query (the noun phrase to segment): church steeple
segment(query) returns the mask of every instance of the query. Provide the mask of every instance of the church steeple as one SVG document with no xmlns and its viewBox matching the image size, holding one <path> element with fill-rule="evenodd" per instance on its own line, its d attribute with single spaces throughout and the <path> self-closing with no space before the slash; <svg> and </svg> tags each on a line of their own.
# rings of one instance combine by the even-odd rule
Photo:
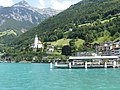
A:
<svg viewBox="0 0 120 90">
<path fill-rule="evenodd" d="M 37 34 L 35 35 L 34 44 L 34 48 L 37 48 L 38 46 L 38 42 L 39 42 Z"/>
<path fill-rule="evenodd" d="M 43 46 L 41 42 L 39 40 L 37 34 L 35 35 L 34 44 L 34 48 L 43 48 Z"/>
</svg>

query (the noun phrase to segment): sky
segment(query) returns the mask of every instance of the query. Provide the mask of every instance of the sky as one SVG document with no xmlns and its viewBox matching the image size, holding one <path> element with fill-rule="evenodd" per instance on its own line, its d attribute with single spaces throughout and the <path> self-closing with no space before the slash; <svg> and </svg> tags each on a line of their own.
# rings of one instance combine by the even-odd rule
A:
<svg viewBox="0 0 120 90">
<path fill-rule="evenodd" d="M 42 9 L 40 8 L 51 8 L 59 10 L 64 10 L 68 8 L 72 5 L 81 1 L 82 0 L 24 0 L 26 1 L 32 6 Z M 0 6 L 5 6 L 3 7 L 12 6 L 14 4 L 19 2 L 23 0 L 0 0 Z"/>
</svg>

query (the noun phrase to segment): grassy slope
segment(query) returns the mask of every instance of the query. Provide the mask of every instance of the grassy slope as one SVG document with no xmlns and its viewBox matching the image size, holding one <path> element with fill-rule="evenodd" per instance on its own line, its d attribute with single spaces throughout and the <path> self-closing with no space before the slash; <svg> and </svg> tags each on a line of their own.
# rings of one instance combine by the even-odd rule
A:
<svg viewBox="0 0 120 90">
<path fill-rule="evenodd" d="M 102 43 L 106 41 L 110 41 L 111 37 L 109 36 L 103 36 L 105 37 L 101 37 L 96 40 L 93 42 L 91 43 L 93 44 L 97 43 L 98 44 Z"/>
<path fill-rule="evenodd" d="M 113 41 L 117 41 L 120 40 L 120 37 L 118 37 L 118 38 Z"/>
<path fill-rule="evenodd" d="M 69 41 L 72 39 L 60 39 L 54 42 L 50 42 L 50 44 L 56 46 L 60 46 L 60 47 L 65 45 L 69 45 Z"/>
<path fill-rule="evenodd" d="M 78 48 L 81 46 L 83 46 L 83 44 L 85 41 L 81 39 L 78 39 L 75 43 L 75 44 L 77 47 Z"/>
<path fill-rule="evenodd" d="M 16 32 L 15 32 L 12 30 L 6 30 L 8 31 L 0 32 L 0 37 L 1 37 L 5 35 L 9 35 L 13 34 L 17 36 Z"/>
<path fill-rule="evenodd" d="M 47 42 L 50 43 L 52 45 L 56 46 L 60 46 L 61 47 L 65 45 L 69 45 L 69 41 L 72 39 L 68 39 L 62 38 L 64 39 L 60 39 L 54 42 Z M 75 43 L 75 46 L 79 47 L 78 48 L 83 45 L 84 41 L 85 40 L 77 39 Z"/>
</svg>

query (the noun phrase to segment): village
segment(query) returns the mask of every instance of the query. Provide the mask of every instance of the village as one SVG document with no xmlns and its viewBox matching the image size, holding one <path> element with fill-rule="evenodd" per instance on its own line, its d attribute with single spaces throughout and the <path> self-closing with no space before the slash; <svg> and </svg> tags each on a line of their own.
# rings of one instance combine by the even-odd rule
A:
<svg viewBox="0 0 120 90">
<path fill-rule="evenodd" d="M 95 49 L 94 51 L 85 51 L 81 52 L 83 51 L 72 52 L 71 47 L 68 45 L 66 45 L 61 48 L 59 48 L 60 54 L 63 56 L 58 57 L 60 56 L 55 56 L 55 55 L 50 58 L 48 55 L 53 55 L 53 54 L 58 48 L 54 48 L 56 47 L 53 45 L 48 44 L 45 46 L 44 42 L 42 42 L 40 41 L 38 36 L 36 34 L 34 40 L 34 41 L 32 45 L 28 46 L 35 52 L 37 52 L 37 50 L 41 51 L 42 53 L 45 49 L 45 53 L 49 54 L 46 56 L 42 56 L 42 58 L 39 58 L 42 60 L 39 62 L 45 62 L 49 63 L 50 62 L 54 62 L 55 64 L 55 61 L 62 62 L 67 62 L 68 59 L 69 61 L 69 56 L 82 57 L 86 56 L 85 57 L 89 56 L 87 57 L 94 56 L 117 56 L 119 61 L 120 57 L 120 41 L 114 42 L 112 42 L 112 41 L 99 44 L 91 45 L 86 45 Z M 2 56 L 1 54 L 1 60 L 0 62 L 5 62 L 3 63 L 10 62 L 15 62 L 10 55 Z M 36 61 L 36 57 L 38 60 L 37 56 L 33 56 L 32 61 L 24 60 L 19 61 L 19 63 L 35 63 Z M 109 61 L 109 58 L 104 59 Z"/>
</svg>

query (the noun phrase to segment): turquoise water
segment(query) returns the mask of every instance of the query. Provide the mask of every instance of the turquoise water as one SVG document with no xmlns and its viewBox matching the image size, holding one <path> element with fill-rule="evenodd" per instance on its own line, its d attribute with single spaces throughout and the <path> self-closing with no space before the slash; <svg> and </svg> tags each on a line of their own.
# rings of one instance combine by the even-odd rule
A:
<svg viewBox="0 0 120 90">
<path fill-rule="evenodd" d="M 120 70 L 119 68 L 115 69 L 111 68 L 112 69 L 86 69 L 88 70 L 82 69 L 70 69 L 72 70 L 66 69 L 49 69 L 49 64 L 15 64 L 5 63 L 1 63 L 0 66 L 0 90 L 120 90 Z"/>
</svg>

